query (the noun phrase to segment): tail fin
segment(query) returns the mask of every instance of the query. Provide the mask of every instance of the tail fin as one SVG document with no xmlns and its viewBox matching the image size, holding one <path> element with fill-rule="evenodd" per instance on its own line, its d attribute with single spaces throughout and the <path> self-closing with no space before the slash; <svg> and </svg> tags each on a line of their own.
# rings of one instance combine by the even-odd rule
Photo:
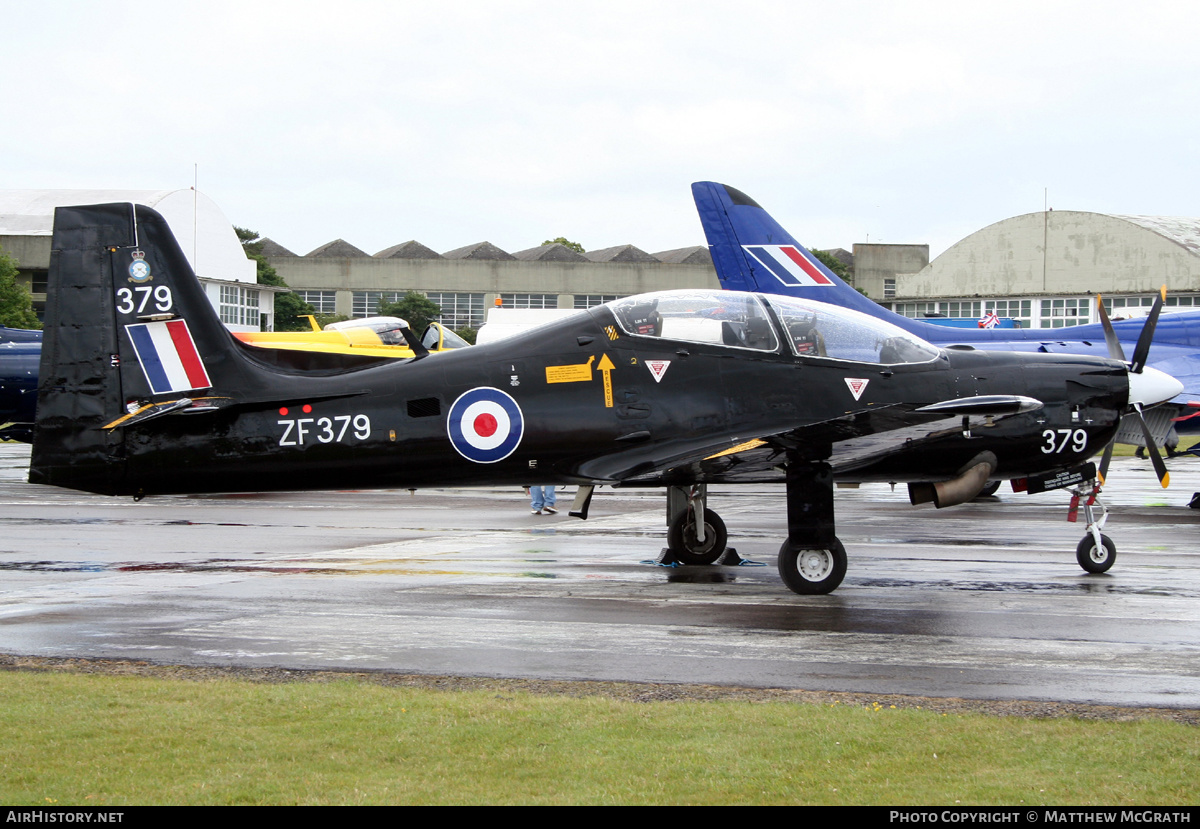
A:
<svg viewBox="0 0 1200 829">
<path fill-rule="evenodd" d="M 275 440 L 260 427 L 274 423 L 272 411 L 301 398 L 310 403 L 361 396 L 366 386 L 355 372 L 395 362 L 387 358 L 260 349 L 238 342 L 222 324 L 163 216 L 148 207 L 123 203 L 56 209 L 29 481 L 107 494 L 168 493 L 235 486 L 243 458 L 268 454 Z M 296 479 L 290 466 L 267 464 L 257 483 L 279 490 Z M 251 422 L 239 432 L 237 426 L 245 414 Z"/>
<path fill-rule="evenodd" d="M 120 429 L 105 428 L 122 417 L 191 401 L 213 387 L 217 374 L 228 383 L 247 381 L 245 367 L 228 358 L 235 347 L 227 330 L 222 326 L 163 217 L 149 207 L 127 203 L 58 208 L 55 214 L 30 481 L 101 492 L 121 491 L 125 437 Z"/>
<path fill-rule="evenodd" d="M 692 185 L 693 195 L 718 276 L 724 288 L 796 296 L 843 306 L 880 317 L 880 307 L 840 279 L 794 238 L 749 196 L 729 186 L 713 182 L 697 182 Z"/>
</svg>

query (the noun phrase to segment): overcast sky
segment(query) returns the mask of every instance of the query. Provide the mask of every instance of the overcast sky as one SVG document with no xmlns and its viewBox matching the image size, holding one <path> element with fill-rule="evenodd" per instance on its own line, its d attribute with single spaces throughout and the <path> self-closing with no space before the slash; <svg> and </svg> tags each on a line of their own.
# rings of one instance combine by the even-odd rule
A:
<svg viewBox="0 0 1200 829">
<path fill-rule="evenodd" d="M 414 238 L 441 252 L 485 239 L 513 252 L 562 234 L 592 249 L 630 243 L 652 252 L 705 243 L 688 187 L 693 180 L 721 180 L 750 194 L 807 245 L 850 248 L 856 242 L 929 243 L 933 256 L 974 230 L 1016 214 L 1052 209 L 1200 217 L 1200 47 L 1200 4 L 1193 2 L 782 2 L 370 2 L 4 0 L 0 7 L 5 36 L 0 58 L 2 188 L 175 188 L 191 186 L 197 164 L 200 186 L 235 224 L 250 227 L 301 254 L 339 236 L 370 253 Z"/>
</svg>

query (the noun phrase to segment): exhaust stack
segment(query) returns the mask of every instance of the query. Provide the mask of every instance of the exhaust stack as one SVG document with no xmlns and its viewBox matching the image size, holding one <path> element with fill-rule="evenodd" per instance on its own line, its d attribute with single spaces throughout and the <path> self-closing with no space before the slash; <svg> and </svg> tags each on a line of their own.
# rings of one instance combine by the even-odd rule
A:
<svg viewBox="0 0 1200 829">
<path fill-rule="evenodd" d="M 939 509 L 963 503 L 972 499 L 980 493 L 998 466 L 997 458 L 992 452 L 986 451 L 979 454 L 960 470 L 958 476 L 950 480 L 936 483 L 909 483 L 910 503 L 914 505 L 931 502 Z"/>
</svg>

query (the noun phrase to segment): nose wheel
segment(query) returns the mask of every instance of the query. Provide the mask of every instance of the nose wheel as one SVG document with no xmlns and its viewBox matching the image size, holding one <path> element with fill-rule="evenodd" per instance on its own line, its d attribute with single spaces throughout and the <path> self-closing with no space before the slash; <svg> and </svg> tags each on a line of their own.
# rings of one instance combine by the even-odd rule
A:
<svg viewBox="0 0 1200 829">
<path fill-rule="evenodd" d="M 1085 571 L 1095 574 L 1107 572 L 1114 564 L 1117 553 L 1115 545 L 1109 537 L 1101 534 L 1099 544 L 1090 534 L 1082 539 L 1077 547 L 1076 554 L 1078 563 Z"/>
</svg>

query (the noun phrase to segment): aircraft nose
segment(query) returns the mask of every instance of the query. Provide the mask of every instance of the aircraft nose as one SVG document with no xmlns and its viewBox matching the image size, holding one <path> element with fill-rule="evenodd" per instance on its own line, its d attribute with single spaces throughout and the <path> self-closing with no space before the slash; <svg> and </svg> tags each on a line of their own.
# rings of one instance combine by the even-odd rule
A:
<svg viewBox="0 0 1200 829">
<path fill-rule="evenodd" d="M 1137 403 L 1143 406 L 1152 406 L 1169 400 L 1182 392 L 1184 388 L 1183 384 L 1176 378 L 1162 371 L 1149 367 L 1144 367 L 1142 373 L 1132 373 L 1128 375 L 1130 388 L 1129 401 L 1130 405 Z"/>
</svg>

